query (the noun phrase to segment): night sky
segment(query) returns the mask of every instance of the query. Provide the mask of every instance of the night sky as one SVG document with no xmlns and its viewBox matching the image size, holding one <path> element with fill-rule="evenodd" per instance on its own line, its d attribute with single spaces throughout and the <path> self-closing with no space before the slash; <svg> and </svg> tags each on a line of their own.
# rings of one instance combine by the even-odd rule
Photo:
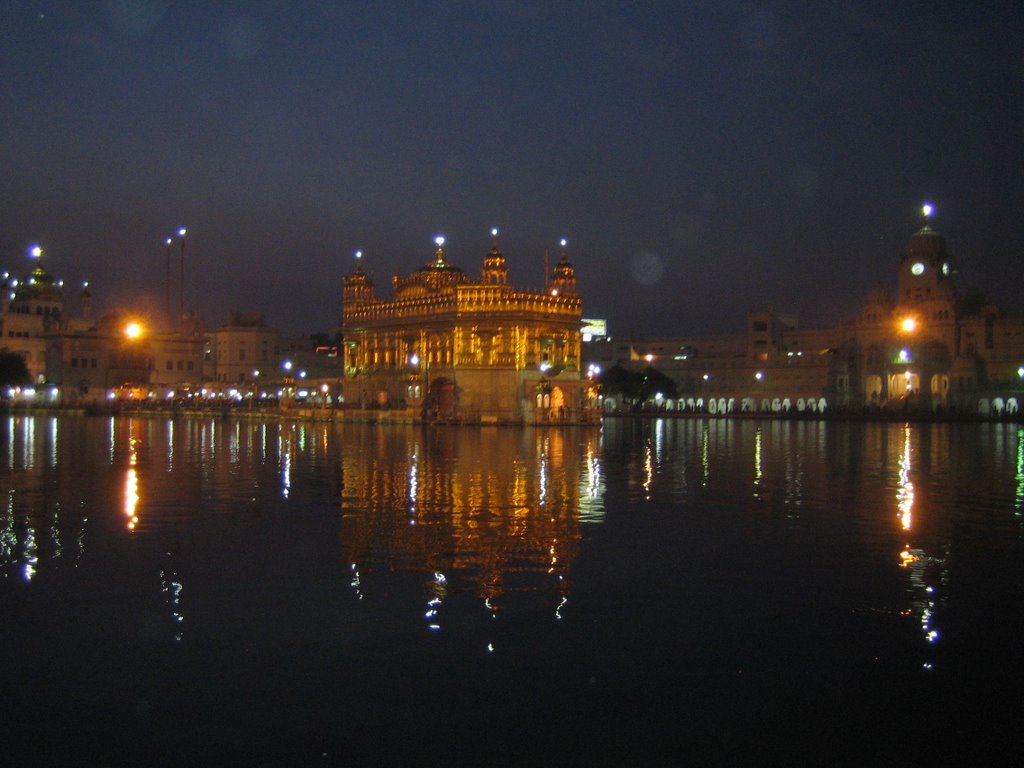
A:
<svg viewBox="0 0 1024 768">
<path fill-rule="evenodd" d="M 612 335 L 663 335 L 737 331 L 751 308 L 796 313 L 805 327 L 832 325 L 855 314 L 867 290 L 895 286 L 895 268 L 926 199 L 938 208 L 933 226 L 945 236 L 965 286 L 979 288 L 1012 314 L 1024 314 L 1021 273 L 1024 226 L 1024 5 L 1013 2 L 643 2 L 492 0 L 437 2 L 161 2 L 142 0 L 0 2 L 0 266 L 27 273 L 26 250 L 37 241 L 45 247 L 44 267 L 73 287 L 88 279 L 99 311 L 129 304 L 160 318 L 165 302 L 165 237 L 187 225 L 186 302 L 216 327 L 231 309 L 263 310 L 269 323 L 289 333 L 331 332 L 338 326 L 341 279 L 358 248 L 384 296 L 394 273 L 406 274 L 432 258 L 434 236 L 444 233 L 448 258 L 476 277 L 496 225 L 514 285 L 542 287 L 545 247 L 556 261 L 559 237 L 567 237 L 586 317 L 607 317 Z"/>
</svg>

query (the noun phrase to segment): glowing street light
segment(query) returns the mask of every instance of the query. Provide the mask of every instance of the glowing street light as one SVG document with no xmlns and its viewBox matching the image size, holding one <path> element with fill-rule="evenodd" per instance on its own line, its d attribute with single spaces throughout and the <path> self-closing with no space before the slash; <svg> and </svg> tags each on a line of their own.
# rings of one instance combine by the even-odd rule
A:
<svg viewBox="0 0 1024 768">
<path fill-rule="evenodd" d="M 908 333 L 914 333 L 917 329 L 917 322 L 915 318 L 911 317 L 906 317 L 901 321 L 900 326 L 901 331 Z"/>
<path fill-rule="evenodd" d="M 34 244 L 29 250 L 29 254 L 31 258 L 36 259 L 40 259 L 43 253 L 42 247 L 38 244 Z"/>
<path fill-rule="evenodd" d="M 137 339 L 142 336 L 143 331 L 142 326 L 137 322 L 129 322 L 124 329 L 124 335 L 130 339 Z"/>
<path fill-rule="evenodd" d="M 179 309 L 179 322 L 184 315 L 184 301 L 185 279 L 185 249 L 187 229 L 184 227 L 180 227 L 177 234 L 181 238 L 180 255 L 180 286 Z"/>
<path fill-rule="evenodd" d="M 927 222 L 934 213 L 934 207 L 932 204 L 925 202 L 922 207 L 922 213 L 926 221 Z"/>
</svg>

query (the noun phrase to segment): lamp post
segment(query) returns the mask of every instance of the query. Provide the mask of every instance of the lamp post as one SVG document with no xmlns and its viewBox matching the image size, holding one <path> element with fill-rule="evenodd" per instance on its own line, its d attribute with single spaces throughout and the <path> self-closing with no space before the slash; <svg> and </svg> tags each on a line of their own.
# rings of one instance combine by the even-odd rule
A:
<svg viewBox="0 0 1024 768">
<path fill-rule="evenodd" d="M 182 227 L 178 230 L 178 234 L 181 239 L 180 248 L 180 285 L 179 308 L 179 324 L 184 314 L 184 298 L 185 276 L 185 249 L 187 229 Z"/>
<path fill-rule="evenodd" d="M 165 274 L 165 307 L 168 321 L 173 326 L 171 290 L 171 255 L 172 237 L 167 237 L 165 243 L 166 247 Z"/>
</svg>

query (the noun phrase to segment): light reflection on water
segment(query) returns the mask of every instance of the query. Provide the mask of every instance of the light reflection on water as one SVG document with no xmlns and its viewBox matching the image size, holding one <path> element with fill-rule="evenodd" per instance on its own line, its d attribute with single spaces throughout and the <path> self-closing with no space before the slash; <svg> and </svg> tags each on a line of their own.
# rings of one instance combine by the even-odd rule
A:
<svg viewBox="0 0 1024 768">
<path fill-rule="evenodd" d="M 641 681 L 653 696 L 671 699 L 701 680 L 758 679 L 781 687 L 797 669 L 826 681 L 838 668 L 869 679 L 875 671 L 958 680 L 982 650 L 1012 655 L 1024 611 L 1021 579 L 1024 430 L 1015 425 L 838 424 L 741 420 L 611 420 L 599 429 L 437 428 L 219 419 L 66 418 L 7 415 L 0 419 L 3 477 L 0 500 L 0 604 L 8 607 L 9 628 L 0 643 L 22 688 L 33 688 L 31 653 L 61 658 L 113 626 L 134 641 L 115 658 L 89 657 L 131 689 L 133 678 L 149 676 L 148 697 L 170 696 L 161 665 L 184 677 L 184 689 L 218 702 L 203 676 L 232 675 L 237 689 L 268 658 L 291 680 L 278 694 L 301 702 L 326 695 L 317 681 L 326 676 L 392 679 L 398 658 L 414 699 L 436 690 L 438 679 L 415 671 L 438 663 L 450 671 L 446 697 L 476 683 L 481 655 L 514 700 L 544 697 L 518 674 L 524 666 L 543 678 L 557 669 L 561 704 L 583 711 Z M 81 688 L 91 679 L 72 665 L 63 673 Z M 797 685 L 778 694 L 800 702 Z M 231 727 L 245 733 L 247 720 L 240 715 Z"/>
</svg>

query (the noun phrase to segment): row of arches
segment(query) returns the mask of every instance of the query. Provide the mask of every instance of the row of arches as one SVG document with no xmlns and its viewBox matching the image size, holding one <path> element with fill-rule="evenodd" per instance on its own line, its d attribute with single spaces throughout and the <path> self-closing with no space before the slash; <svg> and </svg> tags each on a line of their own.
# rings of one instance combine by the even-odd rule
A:
<svg viewBox="0 0 1024 768">
<path fill-rule="evenodd" d="M 739 398 L 690 398 L 668 399 L 657 402 L 656 409 L 660 411 L 687 413 L 705 413 L 713 415 L 748 414 L 784 414 L 795 413 L 824 414 L 830 405 L 824 397 L 809 396 L 805 397 L 765 398 L 759 399 L 751 397 Z M 604 410 L 612 413 L 618 409 L 618 404 L 614 398 L 604 398 Z"/>
</svg>

